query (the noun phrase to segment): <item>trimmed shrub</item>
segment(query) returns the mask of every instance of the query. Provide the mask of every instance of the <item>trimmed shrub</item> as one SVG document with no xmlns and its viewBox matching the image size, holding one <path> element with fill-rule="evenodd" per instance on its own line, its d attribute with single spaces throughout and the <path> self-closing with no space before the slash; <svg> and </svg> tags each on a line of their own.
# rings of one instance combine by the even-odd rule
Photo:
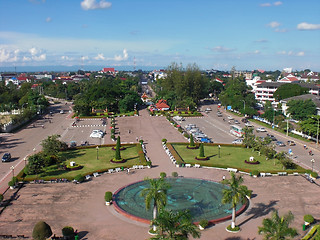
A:
<svg viewBox="0 0 320 240">
<path fill-rule="evenodd" d="M 313 172 L 309 169 L 308 169 L 305 171 L 307 174 L 311 174 Z"/>
<path fill-rule="evenodd" d="M 236 226 L 233 228 L 232 229 L 230 224 L 227 228 L 229 231 L 233 231 L 236 232 L 240 230 L 240 227 L 238 226 Z"/>
<path fill-rule="evenodd" d="M 165 172 L 161 172 L 160 174 L 160 178 L 165 178 L 167 176 Z"/>
<path fill-rule="evenodd" d="M 178 177 L 178 173 L 176 172 L 172 172 L 172 177 Z"/>
<path fill-rule="evenodd" d="M 0 204 L 2 202 L 4 198 L 3 194 L 0 194 Z"/>
<path fill-rule="evenodd" d="M 312 215 L 308 214 L 304 216 L 304 221 L 310 223 L 311 225 L 314 221 L 314 217 Z"/>
<path fill-rule="evenodd" d="M 317 178 L 318 177 L 318 173 L 316 172 L 311 172 L 311 174 L 310 174 L 312 178 Z"/>
<path fill-rule="evenodd" d="M 188 133 L 184 133 L 184 137 L 189 138 L 190 138 L 190 135 Z"/>
<path fill-rule="evenodd" d="M 202 219 L 199 223 L 200 226 L 204 228 L 205 228 L 209 225 L 209 221 L 205 219 Z"/>
<path fill-rule="evenodd" d="M 12 180 L 8 182 L 8 186 L 11 187 L 15 186 L 15 184 Z"/>
<path fill-rule="evenodd" d="M 204 147 L 202 142 L 200 145 L 200 151 L 199 156 L 200 158 L 204 158 L 205 156 L 204 151 Z"/>
<path fill-rule="evenodd" d="M 62 230 L 62 234 L 65 238 L 70 239 L 75 236 L 74 230 L 73 228 L 69 226 L 65 226 Z"/>
<path fill-rule="evenodd" d="M 163 138 L 162 141 L 163 143 L 167 143 L 167 139 Z"/>
<path fill-rule="evenodd" d="M 106 202 L 110 202 L 112 199 L 112 194 L 113 196 L 112 192 L 108 191 L 106 192 L 105 193 L 105 200 Z"/>
<path fill-rule="evenodd" d="M 120 149 L 121 145 L 120 144 L 120 136 L 118 136 L 116 145 L 115 160 L 121 160 Z"/>
<path fill-rule="evenodd" d="M 34 227 L 32 234 L 33 239 L 36 240 L 44 240 L 52 235 L 52 231 L 50 226 L 45 222 L 43 221 L 39 221 Z"/>
<path fill-rule="evenodd" d="M 85 177 L 80 174 L 78 175 L 76 175 L 74 179 L 75 180 L 80 183 L 84 181 L 85 179 Z"/>
<path fill-rule="evenodd" d="M 260 172 L 257 170 L 253 170 L 252 173 L 252 175 L 259 176 Z"/>
<path fill-rule="evenodd" d="M 150 161 L 148 161 L 146 162 L 147 166 L 151 167 L 152 166 L 152 162 Z"/>
<path fill-rule="evenodd" d="M 195 145 L 194 141 L 193 136 L 194 135 L 190 134 L 190 142 L 189 146 L 192 147 L 196 146 Z"/>
</svg>

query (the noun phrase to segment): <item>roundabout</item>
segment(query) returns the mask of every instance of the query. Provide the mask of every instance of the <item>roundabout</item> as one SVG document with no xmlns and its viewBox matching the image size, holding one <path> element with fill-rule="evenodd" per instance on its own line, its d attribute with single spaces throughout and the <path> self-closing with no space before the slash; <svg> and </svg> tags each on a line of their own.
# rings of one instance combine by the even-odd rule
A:
<svg viewBox="0 0 320 240">
<path fill-rule="evenodd" d="M 232 209 L 230 205 L 221 203 L 223 189 L 227 187 L 225 185 L 215 182 L 206 180 L 189 178 L 167 178 L 166 180 L 171 186 L 167 194 L 167 204 L 165 208 L 176 211 L 188 209 L 193 217 L 193 222 L 198 222 L 203 219 L 207 219 L 212 223 L 222 222 L 231 218 Z M 148 181 L 141 181 L 126 186 L 115 192 L 113 202 L 117 211 L 129 218 L 140 222 L 149 223 L 152 218 L 152 209 L 146 212 L 144 198 L 139 195 L 143 189 L 149 187 Z M 237 215 L 241 213 L 246 209 L 247 205 L 237 206 Z"/>
</svg>

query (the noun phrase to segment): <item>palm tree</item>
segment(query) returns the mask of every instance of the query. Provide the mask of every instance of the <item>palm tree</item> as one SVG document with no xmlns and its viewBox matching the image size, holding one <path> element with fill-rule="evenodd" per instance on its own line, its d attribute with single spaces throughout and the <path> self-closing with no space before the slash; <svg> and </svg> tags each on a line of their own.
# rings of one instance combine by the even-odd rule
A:
<svg viewBox="0 0 320 240">
<path fill-rule="evenodd" d="M 292 221 L 293 221 L 294 217 L 290 210 L 287 215 L 285 215 L 281 217 L 278 215 L 278 211 L 276 210 L 272 212 L 271 218 L 267 218 L 262 221 L 263 226 L 262 227 L 258 227 L 258 233 L 264 235 L 264 239 L 269 240 L 284 240 L 289 238 L 286 237 L 290 237 L 289 240 L 293 237 L 297 235 L 297 230 L 294 228 L 290 228 L 289 226 Z"/>
<path fill-rule="evenodd" d="M 222 181 L 222 183 L 229 186 L 230 187 L 223 190 L 223 194 L 222 203 L 225 204 L 230 204 L 231 202 L 232 210 L 232 219 L 231 228 L 234 229 L 236 225 L 235 220 L 236 222 L 236 207 L 238 203 L 242 203 L 243 204 L 245 203 L 247 198 L 245 197 L 250 194 L 250 190 L 248 190 L 247 186 L 241 185 L 243 183 L 243 179 L 241 175 L 237 176 L 236 177 L 235 173 L 231 172 L 231 179 L 226 179 Z"/>
<path fill-rule="evenodd" d="M 158 240 L 162 239 L 171 240 L 183 240 L 188 239 L 190 234 L 194 238 L 200 238 L 201 235 L 196 225 L 193 224 L 191 216 L 188 210 L 175 212 L 171 210 L 168 211 L 163 209 L 156 218 L 152 222 L 153 225 L 158 227 L 157 230 L 157 236 L 153 237 L 152 240 Z"/>
<path fill-rule="evenodd" d="M 148 211 L 150 208 L 152 200 L 153 202 L 153 219 L 157 218 L 157 213 L 166 205 L 167 201 L 167 191 L 170 186 L 164 179 L 165 178 L 155 179 L 147 179 L 149 178 L 145 179 L 148 180 L 150 185 L 150 187 L 142 190 L 141 195 L 145 200 L 146 210 Z M 156 231 L 156 228 L 154 224 L 153 227 L 153 231 Z"/>
</svg>

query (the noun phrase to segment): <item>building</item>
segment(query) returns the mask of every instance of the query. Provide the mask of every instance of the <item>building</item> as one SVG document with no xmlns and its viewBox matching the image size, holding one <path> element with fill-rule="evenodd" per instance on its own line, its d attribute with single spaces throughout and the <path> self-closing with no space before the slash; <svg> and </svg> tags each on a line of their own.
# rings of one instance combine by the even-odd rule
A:
<svg viewBox="0 0 320 240">
<path fill-rule="evenodd" d="M 115 72 L 115 68 L 103 68 L 102 72 L 107 73 L 109 73 L 114 74 Z"/>
<path fill-rule="evenodd" d="M 286 83 L 284 82 L 264 82 L 256 86 L 255 97 L 256 100 L 264 103 L 267 101 L 276 102 L 274 97 L 273 95 L 276 90 L 282 85 Z M 317 95 L 319 96 L 320 95 L 319 88 L 320 87 L 313 84 L 301 83 L 293 83 L 295 84 L 299 84 L 301 87 L 308 88 L 310 94 Z"/>
<path fill-rule="evenodd" d="M 310 81 L 319 81 L 320 79 L 319 73 L 310 71 L 311 72 L 305 72 L 300 76 L 300 80 L 305 82 Z"/>
<path fill-rule="evenodd" d="M 280 100 L 282 112 L 287 116 L 290 115 L 287 112 L 288 108 L 287 103 L 292 100 L 305 100 L 303 101 L 310 99 L 315 103 L 317 110 L 317 115 L 320 115 L 320 99 L 319 95 L 309 94 L 303 94 L 305 95 L 296 96 L 288 98 L 281 100 Z"/>
<path fill-rule="evenodd" d="M 291 74 L 288 75 L 279 80 L 278 81 L 278 82 L 285 83 L 296 83 L 300 82 L 300 79 L 295 76 Z"/>
<path fill-rule="evenodd" d="M 155 104 L 157 109 L 161 111 L 165 111 L 170 109 L 170 107 L 167 103 L 166 100 L 162 99 L 161 99 Z"/>
</svg>

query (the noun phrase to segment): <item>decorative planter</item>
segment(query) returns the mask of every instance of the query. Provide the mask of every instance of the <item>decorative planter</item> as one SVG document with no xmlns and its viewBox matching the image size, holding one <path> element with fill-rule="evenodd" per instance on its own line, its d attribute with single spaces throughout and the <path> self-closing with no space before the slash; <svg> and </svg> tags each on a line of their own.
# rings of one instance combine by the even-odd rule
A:
<svg viewBox="0 0 320 240">
<path fill-rule="evenodd" d="M 196 160 L 203 161 L 209 160 L 209 158 L 207 157 L 202 158 L 198 157 L 195 157 Z"/>
<path fill-rule="evenodd" d="M 199 229 L 202 230 L 206 229 L 200 225 L 199 224 Z"/>
<path fill-rule="evenodd" d="M 111 205 L 112 201 L 106 201 L 105 204 L 107 206 Z"/>
<path fill-rule="evenodd" d="M 15 186 L 10 186 L 10 189 L 13 189 L 11 190 L 15 189 Z"/>
</svg>

